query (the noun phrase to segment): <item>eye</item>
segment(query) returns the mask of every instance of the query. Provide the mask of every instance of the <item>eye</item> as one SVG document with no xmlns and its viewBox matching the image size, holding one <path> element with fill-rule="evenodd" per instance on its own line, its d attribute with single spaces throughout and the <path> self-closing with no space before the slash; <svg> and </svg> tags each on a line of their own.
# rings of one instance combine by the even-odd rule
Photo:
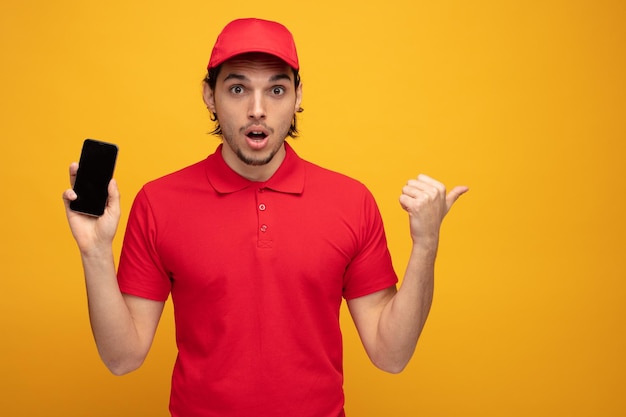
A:
<svg viewBox="0 0 626 417">
<path fill-rule="evenodd" d="M 230 92 L 236 95 L 238 95 L 242 94 L 244 90 L 242 86 L 239 85 L 235 85 L 229 88 Z"/>
<path fill-rule="evenodd" d="M 283 95 L 285 92 L 285 88 L 281 86 L 274 86 L 271 91 L 273 95 L 278 95 L 276 96 Z"/>
</svg>

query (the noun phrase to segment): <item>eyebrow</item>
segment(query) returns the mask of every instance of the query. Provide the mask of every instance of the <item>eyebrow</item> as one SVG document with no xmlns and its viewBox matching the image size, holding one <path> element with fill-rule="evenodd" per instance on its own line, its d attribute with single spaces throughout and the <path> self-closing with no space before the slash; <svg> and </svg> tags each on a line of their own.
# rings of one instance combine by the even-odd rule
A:
<svg viewBox="0 0 626 417">
<path fill-rule="evenodd" d="M 241 74 L 234 73 L 230 73 L 225 77 L 224 82 L 225 82 L 231 79 L 233 79 L 243 81 L 248 81 L 249 79 L 245 76 Z M 280 74 L 273 75 L 273 76 L 269 78 L 269 82 L 275 82 L 281 80 L 291 80 L 291 78 L 288 74 L 284 73 L 280 73 Z"/>
<path fill-rule="evenodd" d="M 280 73 L 282 74 L 277 74 L 271 77 L 270 77 L 269 81 L 272 82 L 273 82 L 285 79 L 286 80 L 291 81 L 291 77 L 288 74 L 284 73 Z"/>
</svg>

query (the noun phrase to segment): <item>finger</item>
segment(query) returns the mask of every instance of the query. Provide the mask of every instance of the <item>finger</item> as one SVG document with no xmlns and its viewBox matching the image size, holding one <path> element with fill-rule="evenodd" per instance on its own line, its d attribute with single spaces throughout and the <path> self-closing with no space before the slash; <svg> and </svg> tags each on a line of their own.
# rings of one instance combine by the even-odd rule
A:
<svg viewBox="0 0 626 417">
<path fill-rule="evenodd" d="M 399 200 L 402 208 L 410 213 L 412 212 L 419 211 L 421 206 L 422 207 L 431 203 L 430 202 L 437 200 L 437 197 L 429 194 L 429 192 L 411 185 L 407 185 L 403 187 L 402 193 Z M 444 200 L 442 200 L 442 204 L 444 204 Z"/>
<path fill-rule="evenodd" d="M 424 174 L 419 174 L 416 180 L 408 181 L 416 187 L 434 197 L 446 195 L 446 189 L 445 185 L 438 181 Z"/>
<path fill-rule="evenodd" d="M 431 177 L 425 174 L 420 174 L 417 176 L 417 180 L 422 181 L 420 182 L 428 183 L 432 185 L 436 184 L 439 182 L 437 181 Z"/>
<path fill-rule="evenodd" d="M 107 188 L 108 193 L 107 208 L 114 211 L 116 214 L 119 210 L 120 195 L 118 187 L 115 179 L 111 179 Z"/>
<path fill-rule="evenodd" d="M 72 162 L 69 167 L 69 171 L 70 181 L 71 186 L 73 187 L 75 182 L 76 176 L 78 169 L 78 163 L 76 162 Z"/>
<path fill-rule="evenodd" d="M 77 198 L 77 194 L 75 193 L 73 189 L 68 189 L 63 192 L 62 197 L 66 202 L 69 202 L 74 200 Z"/>
<path fill-rule="evenodd" d="M 119 190 L 115 179 L 111 179 L 109 183 L 107 191 L 108 191 L 109 197 L 115 200 L 119 200 L 120 196 Z"/>
<path fill-rule="evenodd" d="M 421 181 L 417 179 L 411 179 L 407 182 L 406 187 L 422 192 L 425 192 L 430 194 L 437 193 L 438 189 L 434 186 L 433 185 L 423 181 Z"/>
<path fill-rule="evenodd" d="M 447 194 L 446 199 L 446 203 L 447 211 L 449 211 L 454 203 L 456 202 L 459 197 L 469 191 L 469 187 L 465 186 L 456 186 Z"/>
<path fill-rule="evenodd" d="M 410 197 L 415 198 L 424 193 L 424 191 L 417 186 L 418 185 L 412 184 L 410 180 L 409 183 L 402 188 L 402 194 Z"/>
<path fill-rule="evenodd" d="M 399 199 L 400 204 L 402 208 L 406 211 L 410 213 L 412 208 L 414 205 L 415 201 L 415 197 L 412 197 L 405 194 L 402 194 Z"/>
<path fill-rule="evenodd" d="M 431 191 L 420 189 L 416 187 L 411 186 L 407 186 L 403 187 L 402 196 L 406 202 L 406 206 L 413 206 L 416 204 L 423 204 L 429 201 L 433 201 L 437 199 L 437 195 Z"/>
<path fill-rule="evenodd" d="M 435 188 L 440 191 L 443 191 L 445 194 L 445 185 L 442 183 L 424 174 L 420 174 L 417 178 L 421 182 Z"/>
</svg>

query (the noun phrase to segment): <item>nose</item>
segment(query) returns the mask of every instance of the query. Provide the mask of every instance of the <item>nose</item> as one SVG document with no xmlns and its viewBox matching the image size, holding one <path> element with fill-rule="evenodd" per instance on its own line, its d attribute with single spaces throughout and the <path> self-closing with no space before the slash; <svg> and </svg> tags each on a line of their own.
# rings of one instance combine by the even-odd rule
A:
<svg viewBox="0 0 626 417">
<path fill-rule="evenodd" d="M 262 92 L 256 91 L 251 97 L 248 113 L 248 118 L 255 120 L 263 120 L 266 116 L 266 106 L 264 98 Z"/>
</svg>

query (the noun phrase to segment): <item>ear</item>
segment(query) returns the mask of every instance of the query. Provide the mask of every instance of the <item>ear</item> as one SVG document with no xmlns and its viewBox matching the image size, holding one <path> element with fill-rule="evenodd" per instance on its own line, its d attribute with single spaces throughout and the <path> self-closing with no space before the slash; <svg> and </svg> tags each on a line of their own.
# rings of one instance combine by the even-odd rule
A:
<svg viewBox="0 0 626 417">
<path fill-rule="evenodd" d="M 203 99 L 207 107 L 211 113 L 216 113 L 215 104 L 214 94 L 213 90 L 209 87 L 208 83 L 205 82 L 203 86 Z"/>
<path fill-rule="evenodd" d="M 301 106 L 303 90 L 303 84 L 301 81 L 296 90 L 296 99 L 295 104 L 294 113 L 300 112 L 301 110 Z"/>
</svg>

